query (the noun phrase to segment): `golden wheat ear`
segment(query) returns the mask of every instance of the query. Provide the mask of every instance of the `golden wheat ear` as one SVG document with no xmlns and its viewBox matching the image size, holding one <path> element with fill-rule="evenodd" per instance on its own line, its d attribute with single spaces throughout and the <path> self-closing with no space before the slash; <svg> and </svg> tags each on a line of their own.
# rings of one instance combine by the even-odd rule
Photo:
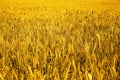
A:
<svg viewBox="0 0 120 80">
<path fill-rule="evenodd" d="M 91 80 L 92 80 L 92 74 L 90 73 L 88 73 L 88 79 Z"/>
</svg>

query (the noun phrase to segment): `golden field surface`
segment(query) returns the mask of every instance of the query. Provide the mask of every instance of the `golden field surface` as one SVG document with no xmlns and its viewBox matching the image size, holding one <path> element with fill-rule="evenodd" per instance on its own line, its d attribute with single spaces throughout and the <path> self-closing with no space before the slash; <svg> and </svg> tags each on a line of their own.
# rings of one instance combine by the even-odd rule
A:
<svg viewBox="0 0 120 80">
<path fill-rule="evenodd" d="M 0 58 L 0 80 L 120 80 L 120 5 L 119 7 L 120 1 L 118 0 L 95 0 L 91 1 L 87 0 L 60 0 L 62 1 L 54 0 L 46 0 L 48 1 L 43 0 L 39 1 L 35 0 L 6 0 L 4 1 L 0 0 Z"/>
</svg>

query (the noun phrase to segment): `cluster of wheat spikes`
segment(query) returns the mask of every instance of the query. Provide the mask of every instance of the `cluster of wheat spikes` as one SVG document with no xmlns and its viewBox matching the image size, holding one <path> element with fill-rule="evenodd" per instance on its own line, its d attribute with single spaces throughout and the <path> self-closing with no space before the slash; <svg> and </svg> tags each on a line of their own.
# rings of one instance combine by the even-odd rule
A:
<svg viewBox="0 0 120 80">
<path fill-rule="evenodd" d="M 0 80 L 119 80 L 120 78 L 120 13 L 119 9 L 114 10 L 110 9 L 95 10 L 70 9 L 66 9 L 48 8 L 45 6 L 21 5 L 21 6 L 17 4 L 13 6 L 9 5 L 0 5 Z"/>
</svg>

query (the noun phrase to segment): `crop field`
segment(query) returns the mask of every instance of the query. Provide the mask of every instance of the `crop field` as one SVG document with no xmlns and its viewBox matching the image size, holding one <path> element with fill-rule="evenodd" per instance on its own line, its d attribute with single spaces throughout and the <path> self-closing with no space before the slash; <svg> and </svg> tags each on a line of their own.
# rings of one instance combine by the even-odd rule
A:
<svg viewBox="0 0 120 80">
<path fill-rule="evenodd" d="M 0 0 L 1 1 L 0 6 L 0 80 L 120 80 L 120 3 L 118 0 L 114 0 L 114 2 L 111 2 L 107 0 L 101 1 L 100 0 L 91 2 L 87 0 L 84 1 L 74 0 L 69 1 L 69 0 L 59 2 L 52 0 L 45 1 L 43 0 L 39 1 L 35 0 L 26 0 L 16 1 L 12 0 L 4 1 Z"/>
</svg>

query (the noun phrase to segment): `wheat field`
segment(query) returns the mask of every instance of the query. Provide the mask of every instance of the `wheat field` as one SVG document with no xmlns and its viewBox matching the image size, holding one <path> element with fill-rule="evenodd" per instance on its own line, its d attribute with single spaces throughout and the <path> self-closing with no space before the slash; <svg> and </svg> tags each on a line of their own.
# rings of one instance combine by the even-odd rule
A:
<svg viewBox="0 0 120 80">
<path fill-rule="evenodd" d="M 61 0 L 61 2 L 56 2 L 53 0 L 48 0 L 48 2 L 43 0 L 39 1 L 35 0 L 34 1 L 30 0 L 31 1 L 25 0 L 26 1 L 21 0 L 21 1 L 16 0 L 16 1 L 12 0 L 4 1 L 0 0 L 1 1 L 0 6 L 0 80 L 120 80 L 120 8 L 118 2 L 101 2 L 102 0 L 97 1 L 93 0 L 93 3 L 87 0 L 79 2 L 79 0 L 76 0 L 76 2 L 73 0 L 65 2 Z M 103 0 L 106 1 L 108 0 Z M 112 1 L 114 0 L 109 0 Z"/>
</svg>

